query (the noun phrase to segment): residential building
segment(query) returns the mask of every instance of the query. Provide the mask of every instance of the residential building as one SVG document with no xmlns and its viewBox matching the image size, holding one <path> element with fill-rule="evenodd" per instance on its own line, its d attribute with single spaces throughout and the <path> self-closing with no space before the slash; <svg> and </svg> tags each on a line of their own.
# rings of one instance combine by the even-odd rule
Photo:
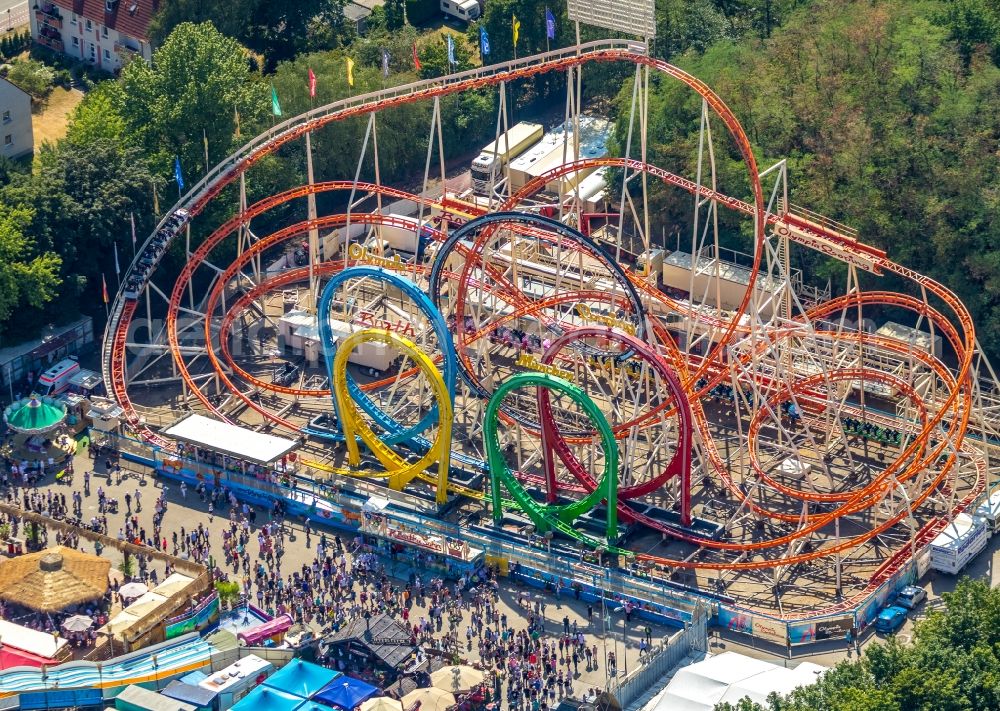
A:
<svg viewBox="0 0 1000 711">
<path fill-rule="evenodd" d="M 33 153 L 33 133 L 30 95 L 5 79 L 0 78 L 0 155 L 10 158 L 16 158 Z"/>
<path fill-rule="evenodd" d="M 117 72 L 129 59 L 138 56 L 150 62 L 152 50 L 149 40 L 149 27 L 152 16 L 158 8 L 159 0 L 36 0 L 30 18 L 32 36 L 37 43 L 75 59 L 90 63 L 108 72 Z"/>
</svg>

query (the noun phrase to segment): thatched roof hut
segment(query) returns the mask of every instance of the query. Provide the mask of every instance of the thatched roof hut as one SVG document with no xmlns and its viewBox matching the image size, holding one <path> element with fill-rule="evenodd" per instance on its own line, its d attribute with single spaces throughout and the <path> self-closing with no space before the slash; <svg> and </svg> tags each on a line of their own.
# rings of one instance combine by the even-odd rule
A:
<svg viewBox="0 0 1000 711">
<path fill-rule="evenodd" d="M 34 553 L 20 556 L 0 563 L 0 599 L 40 612 L 59 612 L 78 604 L 94 601 L 104 595 L 108 588 L 108 578 L 111 562 L 104 558 L 61 546 Z"/>
</svg>

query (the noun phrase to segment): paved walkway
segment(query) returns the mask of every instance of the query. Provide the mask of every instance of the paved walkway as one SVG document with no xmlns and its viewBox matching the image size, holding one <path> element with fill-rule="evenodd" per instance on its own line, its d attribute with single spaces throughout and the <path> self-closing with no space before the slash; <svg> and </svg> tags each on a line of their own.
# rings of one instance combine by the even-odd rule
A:
<svg viewBox="0 0 1000 711">
<path fill-rule="evenodd" d="M 108 535 L 115 537 L 126 524 L 126 519 L 134 515 L 139 528 L 144 529 L 148 539 L 154 535 L 154 503 L 163 494 L 168 505 L 161 522 L 161 538 L 167 538 L 168 552 L 186 555 L 183 550 L 174 551 L 173 532 L 196 530 L 199 524 L 207 531 L 211 554 L 217 563 L 225 558 L 222 548 L 223 533 L 229 526 L 229 507 L 215 508 L 210 516 L 208 507 L 189 486 L 183 496 L 178 482 L 153 478 L 146 472 L 122 470 L 120 479 L 106 476 L 105 461 L 94 462 L 83 453 L 75 459 L 73 482 L 56 482 L 50 474 L 33 489 L 43 495 L 47 491 L 64 494 L 69 504 L 75 490 L 82 494 L 82 521 L 106 516 Z M 544 619 L 544 640 L 555 642 L 562 636 L 564 621 L 572 628 L 574 624 L 584 634 L 586 645 L 599 650 L 600 662 L 588 670 L 582 658 L 573 682 L 573 691 L 579 695 L 594 687 L 605 687 L 607 680 L 607 656 L 610 651 L 616 656 L 619 677 L 637 669 L 647 622 L 634 618 L 626 625 L 623 613 L 611 613 L 603 619 L 599 607 L 589 619 L 587 605 L 565 593 L 559 598 L 500 579 L 498 611 L 506 615 L 510 628 L 525 629 L 527 612 L 522 603 L 532 610 L 537 606 Z M 286 522 L 285 529 L 290 532 L 285 541 L 280 571 L 284 576 L 313 562 L 320 538 L 318 532 L 308 535 L 299 522 Z M 248 548 L 251 571 L 259 560 L 256 530 L 270 519 L 264 511 L 258 513 Z M 117 513 L 99 512 L 98 490 L 119 503 Z M 677 630 L 650 624 L 652 641 L 656 645 Z M 460 642 L 464 642 L 466 629 L 471 623 L 473 611 L 465 609 L 458 627 Z M 410 612 L 411 623 L 427 613 L 427 607 L 417 605 Z M 476 643 L 470 653 L 462 643 L 462 655 L 478 661 L 479 653 Z M 84 472 L 94 470 L 88 490 L 84 492 Z M 226 569 L 234 580 L 242 582 L 242 573 L 233 576 L 233 566 Z M 329 530 L 326 535 L 332 544 L 335 531 Z M 137 498 L 141 503 L 141 511 L 134 511 Z M 256 602 L 255 589 L 250 598 Z"/>
</svg>

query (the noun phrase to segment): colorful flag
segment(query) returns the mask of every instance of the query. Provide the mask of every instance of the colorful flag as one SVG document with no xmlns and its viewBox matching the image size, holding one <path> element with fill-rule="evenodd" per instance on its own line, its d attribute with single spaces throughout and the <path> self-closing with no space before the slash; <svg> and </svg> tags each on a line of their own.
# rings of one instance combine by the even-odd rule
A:
<svg viewBox="0 0 1000 711">
<path fill-rule="evenodd" d="M 240 116 L 238 110 L 234 106 L 235 130 L 235 137 L 241 137 Z"/>
<path fill-rule="evenodd" d="M 109 303 L 109 298 L 106 281 L 103 272 L 102 274 L 102 296 L 104 305 Z"/>
<path fill-rule="evenodd" d="M 135 249 L 137 240 L 136 235 L 136 229 L 134 216 L 134 212 L 130 213 L 131 230 L 131 234 L 133 246 Z"/>
<path fill-rule="evenodd" d="M 116 276 L 120 276 L 120 268 L 118 255 L 117 248 L 117 244 L 116 240 L 113 244 L 114 251 L 115 265 Z"/>
<path fill-rule="evenodd" d="M 349 56 L 346 60 L 347 72 L 347 77 L 349 86 L 352 87 L 354 86 L 354 81 L 353 72 L 354 62 Z"/>
<path fill-rule="evenodd" d="M 545 9 L 546 33 L 549 40 L 555 39 L 556 33 L 556 23 L 554 15 L 547 6 Z"/>
<path fill-rule="evenodd" d="M 450 34 L 446 36 L 447 49 L 448 55 L 448 60 L 451 65 L 457 64 L 455 57 L 455 47 L 453 38 Z"/>
<path fill-rule="evenodd" d="M 516 49 L 519 39 L 520 21 L 515 17 L 517 16 L 512 15 L 512 29 L 513 43 Z"/>
<path fill-rule="evenodd" d="M 417 45 L 414 43 L 412 46 L 412 52 L 415 70 L 419 72 L 422 68 L 419 60 L 417 49 Z"/>
<path fill-rule="evenodd" d="M 184 183 L 179 156 L 175 156 L 174 174 L 175 180 L 178 186 L 178 191 L 183 191 L 184 187 Z"/>
<path fill-rule="evenodd" d="M 203 128 L 203 142 L 205 158 L 206 172 L 209 167 L 209 150 L 206 129 Z"/>
<path fill-rule="evenodd" d="M 309 94 L 311 99 L 314 99 L 316 95 L 316 90 L 317 84 L 316 77 L 313 71 L 310 66 L 308 69 L 308 74 Z"/>
<path fill-rule="evenodd" d="M 384 78 L 388 78 L 389 74 L 390 55 L 388 49 L 381 49 L 382 65 L 382 72 Z"/>
<path fill-rule="evenodd" d="M 272 105 L 272 112 L 275 117 L 279 117 L 282 116 L 282 113 L 277 93 L 275 88 L 273 84 L 271 85 L 272 93 L 271 91 Z"/>
<path fill-rule="evenodd" d="M 481 54 L 484 58 L 490 54 L 490 43 L 489 38 L 485 27 L 480 26 L 480 42 Z"/>
</svg>

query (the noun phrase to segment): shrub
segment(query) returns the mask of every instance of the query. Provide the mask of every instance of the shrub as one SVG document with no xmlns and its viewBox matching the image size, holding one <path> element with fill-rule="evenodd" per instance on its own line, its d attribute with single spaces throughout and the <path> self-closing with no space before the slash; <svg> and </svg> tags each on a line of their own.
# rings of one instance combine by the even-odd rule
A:
<svg viewBox="0 0 1000 711">
<path fill-rule="evenodd" d="M 53 85 L 54 73 L 52 69 L 39 61 L 31 59 L 24 59 L 14 63 L 7 75 L 7 79 L 37 100 L 43 99 L 51 92 Z"/>
<path fill-rule="evenodd" d="M 406 18 L 409 23 L 413 25 L 418 25 L 423 24 L 436 17 L 439 13 L 439 0 L 406 0 Z"/>
</svg>

